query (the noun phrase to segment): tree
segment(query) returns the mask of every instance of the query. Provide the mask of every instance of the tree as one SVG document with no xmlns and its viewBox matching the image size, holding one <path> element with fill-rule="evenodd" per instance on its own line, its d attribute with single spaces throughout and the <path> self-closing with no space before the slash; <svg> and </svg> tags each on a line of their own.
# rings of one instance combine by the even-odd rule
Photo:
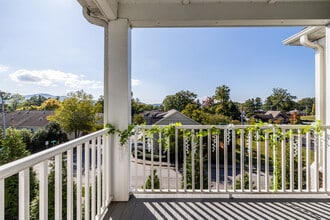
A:
<svg viewBox="0 0 330 220">
<path fill-rule="evenodd" d="M 87 94 L 82 90 L 75 93 L 68 94 L 68 98 L 66 98 L 63 102 L 61 107 L 55 110 L 54 115 L 48 117 L 49 121 L 54 121 L 60 124 L 61 127 L 68 133 L 74 133 L 75 138 L 79 137 L 84 133 L 92 132 L 95 128 L 97 119 L 96 110 L 91 95 Z"/>
<path fill-rule="evenodd" d="M 300 100 L 297 103 L 299 110 L 303 110 L 307 115 L 310 115 L 312 112 L 313 106 L 315 102 L 315 98 L 304 98 Z"/>
<path fill-rule="evenodd" d="M 0 165 L 2 165 L 16 160 L 27 156 L 30 154 L 26 148 L 19 131 L 11 128 L 7 128 L 6 131 L 6 138 L 0 138 Z M 18 219 L 18 191 L 19 185 L 18 178 L 18 174 L 12 176 L 5 179 L 5 219 Z M 36 179 L 35 174 L 31 169 L 30 171 L 30 198 L 34 198 L 36 193 L 35 188 L 36 190 L 38 184 Z"/>
<path fill-rule="evenodd" d="M 216 89 L 215 94 L 215 98 L 218 102 L 223 103 L 225 103 L 229 101 L 230 99 L 230 88 L 228 86 L 224 85 L 220 86 L 219 85 Z"/>
<path fill-rule="evenodd" d="M 185 91 L 181 90 L 175 94 L 166 96 L 163 102 L 164 111 L 168 111 L 172 109 L 176 109 L 176 110 L 181 112 L 185 107 L 187 105 L 190 103 L 196 103 L 195 98 L 196 100 L 197 96 L 195 93 L 189 91 Z"/>
<path fill-rule="evenodd" d="M 14 111 L 16 110 L 23 104 L 24 98 L 22 95 L 18 94 L 14 94 L 10 95 L 8 106 L 8 111 Z"/>
<path fill-rule="evenodd" d="M 35 153 L 43 150 L 47 148 L 46 142 L 48 141 L 48 147 L 49 145 L 48 134 L 46 130 L 47 129 L 39 129 L 38 131 L 33 134 L 31 142 L 32 143 L 30 148 L 28 149 L 31 153 Z"/>
<path fill-rule="evenodd" d="M 47 98 L 43 96 L 39 95 L 35 95 L 30 98 L 24 101 L 23 105 L 22 103 L 22 108 L 26 110 L 37 110 L 41 105 Z"/>
<path fill-rule="evenodd" d="M 40 109 L 41 110 L 54 110 L 60 107 L 61 106 L 61 102 L 56 99 L 51 98 L 46 100 L 41 104 Z"/>
<path fill-rule="evenodd" d="M 252 115 L 257 111 L 261 109 L 262 105 L 262 101 L 260 97 L 255 97 L 257 98 L 253 98 L 246 100 L 244 104 L 243 105 L 245 110 L 247 114 L 247 116 L 251 116 Z"/>
<path fill-rule="evenodd" d="M 280 88 L 274 88 L 273 91 L 272 95 L 271 95 L 266 98 L 265 105 L 266 108 L 272 110 L 284 111 L 288 111 L 292 110 L 295 106 L 294 98 L 295 100 L 296 98 L 296 96 L 291 95 L 286 89 Z"/>
<path fill-rule="evenodd" d="M 95 105 L 96 111 L 98 113 L 103 113 L 104 111 L 104 96 L 102 95 L 101 94 L 97 101 Z"/>
</svg>

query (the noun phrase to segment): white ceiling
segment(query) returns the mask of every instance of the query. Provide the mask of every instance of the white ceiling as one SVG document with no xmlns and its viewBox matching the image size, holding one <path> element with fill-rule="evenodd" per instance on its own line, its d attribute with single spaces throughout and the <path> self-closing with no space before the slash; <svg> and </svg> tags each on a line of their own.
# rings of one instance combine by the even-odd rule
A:
<svg viewBox="0 0 330 220">
<path fill-rule="evenodd" d="M 330 0 L 78 0 L 81 5 L 87 8 L 91 16 L 107 20 L 114 20 L 120 18 L 128 19 L 132 27 L 199 27 L 222 26 L 294 26 L 326 25 L 330 24 Z"/>
</svg>

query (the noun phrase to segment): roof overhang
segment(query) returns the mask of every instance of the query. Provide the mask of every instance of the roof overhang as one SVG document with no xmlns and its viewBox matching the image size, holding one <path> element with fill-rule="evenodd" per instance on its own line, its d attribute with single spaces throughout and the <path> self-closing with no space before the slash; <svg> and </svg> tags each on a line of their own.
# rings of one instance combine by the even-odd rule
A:
<svg viewBox="0 0 330 220">
<path fill-rule="evenodd" d="M 301 36 L 307 35 L 308 36 L 308 40 L 313 42 L 325 37 L 325 27 L 314 26 L 312 27 L 307 27 L 303 29 L 303 30 L 288 38 L 283 41 L 282 43 L 286 45 L 297 46 L 302 46 L 301 42 L 300 41 Z"/>
<path fill-rule="evenodd" d="M 229 26 L 317 26 L 330 24 L 330 0 L 78 0 L 81 5 L 89 10 L 90 15 L 107 21 L 122 18 L 128 19 L 132 27 L 206 27 Z"/>
</svg>

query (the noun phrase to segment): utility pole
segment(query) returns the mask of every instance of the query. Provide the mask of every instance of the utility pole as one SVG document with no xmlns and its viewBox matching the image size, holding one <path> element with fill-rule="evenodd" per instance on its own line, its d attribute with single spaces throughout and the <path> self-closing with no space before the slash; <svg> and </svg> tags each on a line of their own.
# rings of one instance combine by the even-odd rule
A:
<svg viewBox="0 0 330 220">
<path fill-rule="evenodd" d="M 4 138 L 6 138 L 6 123 L 5 125 L 6 121 L 5 116 L 4 99 L 4 95 L 5 93 L 0 90 L 0 94 L 2 106 L 2 116 L 3 132 Z"/>
</svg>

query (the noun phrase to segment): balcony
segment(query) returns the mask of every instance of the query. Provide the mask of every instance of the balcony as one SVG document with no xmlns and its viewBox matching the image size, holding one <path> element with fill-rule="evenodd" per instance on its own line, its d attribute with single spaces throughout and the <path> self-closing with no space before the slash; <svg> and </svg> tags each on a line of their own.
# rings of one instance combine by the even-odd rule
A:
<svg viewBox="0 0 330 220">
<path fill-rule="evenodd" d="M 328 163 L 329 158 L 328 127 L 293 125 L 257 125 L 253 126 L 237 125 L 209 126 L 140 126 L 134 128 L 134 133 L 129 139 L 130 143 L 123 146 L 111 144 L 117 134 L 108 134 L 108 128 L 13 162 L 0 167 L 0 219 L 5 219 L 5 180 L 18 173 L 19 185 L 19 219 L 30 219 L 30 172 L 36 172 L 39 182 L 39 219 L 47 219 L 50 212 L 54 212 L 55 218 L 100 219 L 118 218 L 125 219 L 141 217 L 149 219 L 162 218 L 170 219 L 183 218 L 257 218 L 273 217 L 273 213 L 280 213 L 278 218 L 327 218 L 329 211 L 328 195 L 330 191 Z M 121 153 L 129 154 L 130 158 L 127 165 L 130 169 L 130 184 L 131 199 L 127 202 L 116 202 L 112 200 L 114 194 L 113 181 L 118 179 L 113 170 L 113 159 L 119 155 L 113 155 L 113 148 L 119 148 Z M 48 200 L 50 167 L 54 167 L 55 177 L 54 192 L 54 209 L 49 209 Z M 64 209 L 67 210 L 65 218 L 62 215 Z M 127 190 L 123 181 L 123 191 Z"/>
</svg>

